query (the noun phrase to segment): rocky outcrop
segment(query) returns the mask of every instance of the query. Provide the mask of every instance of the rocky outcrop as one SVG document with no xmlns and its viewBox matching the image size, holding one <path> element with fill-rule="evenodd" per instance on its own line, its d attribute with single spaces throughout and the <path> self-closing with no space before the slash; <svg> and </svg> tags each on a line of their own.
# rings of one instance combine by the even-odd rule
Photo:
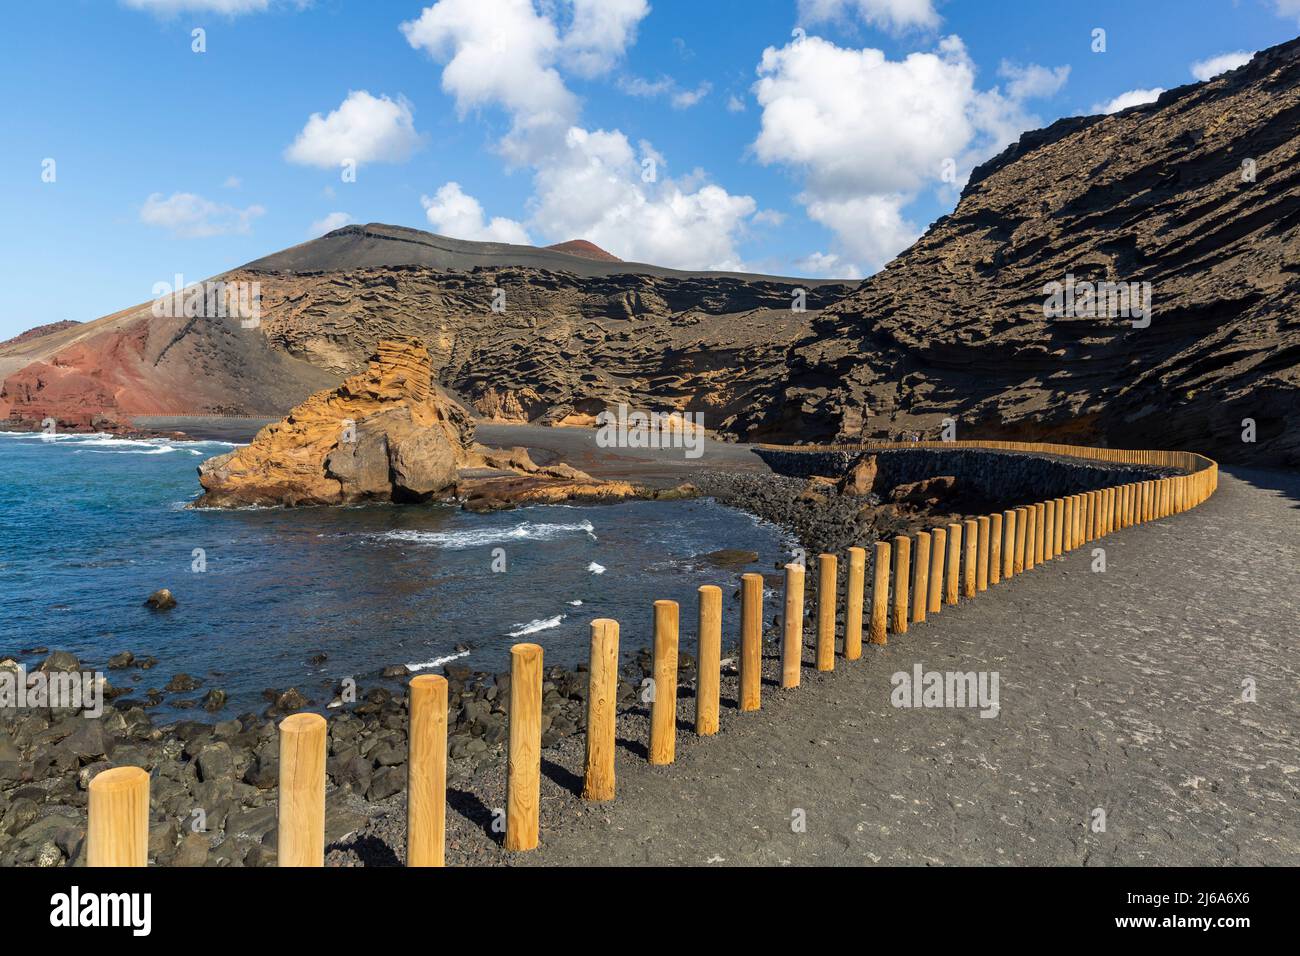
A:
<svg viewBox="0 0 1300 956">
<path fill-rule="evenodd" d="M 196 503 L 200 506 L 336 504 L 370 500 L 420 501 L 454 488 L 459 467 L 471 459 L 474 429 L 466 411 L 433 384 L 429 352 L 416 340 L 393 340 L 380 343 L 365 372 L 348 378 L 337 388 L 318 392 L 296 407 L 284 421 L 264 427 L 247 447 L 205 461 L 198 470 L 205 493 Z"/>
</svg>

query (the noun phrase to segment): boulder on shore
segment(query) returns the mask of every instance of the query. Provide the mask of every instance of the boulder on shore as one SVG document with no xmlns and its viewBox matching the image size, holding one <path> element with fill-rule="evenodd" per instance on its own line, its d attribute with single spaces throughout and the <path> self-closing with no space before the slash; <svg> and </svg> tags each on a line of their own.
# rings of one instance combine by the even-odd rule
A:
<svg viewBox="0 0 1300 956">
<path fill-rule="evenodd" d="M 205 493 L 195 504 L 201 507 L 264 505 L 331 505 L 367 500 L 422 501 L 454 487 L 459 466 L 470 459 L 474 429 L 469 414 L 433 382 L 430 356 L 425 346 L 413 338 L 382 341 L 365 371 L 349 377 L 340 386 L 313 394 L 282 421 L 264 427 L 248 446 L 203 462 L 198 472 Z"/>
</svg>

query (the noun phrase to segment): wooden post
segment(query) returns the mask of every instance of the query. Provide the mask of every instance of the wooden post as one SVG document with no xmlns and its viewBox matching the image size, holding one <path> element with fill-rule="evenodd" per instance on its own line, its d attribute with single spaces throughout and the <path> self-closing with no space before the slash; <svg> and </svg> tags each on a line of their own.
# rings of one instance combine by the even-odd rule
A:
<svg viewBox="0 0 1300 956">
<path fill-rule="evenodd" d="M 1043 509 L 1043 543 L 1041 564 L 1051 560 L 1053 556 L 1053 547 L 1055 539 L 1055 531 L 1054 524 L 1058 517 L 1055 511 L 1054 500 L 1050 499 L 1042 503 Z"/>
<path fill-rule="evenodd" d="M 997 512 L 990 517 L 989 554 L 988 569 L 988 585 L 997 585 L 1001 581 L 1003 558 L 1002 560 L 1003 531 L 1004 515 Z"/>
<path fill-rule="evenodd" d="M 945 562 L 947 545 L 947 531 L 943 528 L 934 528 L 931 533 L 931 556 L 928 580 L 928 613 L 933 614 L 939 613 L 942 606 Z"/>
<path fill-rule="evenodd" d="M 619 623 L 611 619 L 596 619 L 591 622 L 590 633 L 589 675 L 584 788 L 581 797 L 591 801 L 607 801 L 615 798 L 616 786 L 615 763 L 616 717 L 619 649 Z M 704 663 L 700 661 L 699 681 L 704 682 Z"/>
<path fill-rule="evenodd" d="M 1013 566 L 1014 574 L 1024 574 L 1024 552 L 1030 538 L 1030 511 L 1025 507 L 1018 507 L 1015 511 L 1015 559 Z"/>
<path fill-rule="evenodd" d="M 948 527 L 948 555 L 945 586 L 945 600 L 948 605 L 954 605 L 958 603 L 958 596 L 960 584 L 960 573 L 963 527 L 958 523 L 950 523 Z"/>
<path fill-rule="evenodd" d="M 834 669 L 837 578 L 837 557 L 833 554 L 822 553 L 818 557 L 818 612 L 816 658 L 816 667 L 818 671 L 826 672 Z"/>
<path fill-rule="evenodd" d="M 1090 543 L 1095 540 L 1097 536 L 1098 491 L 1089 491 L 1087 495 L 1086 523 L 1085 540 Z"/>
<path fill-rule="evenodd" d="M 1025 507 L 1025 539 L 1023 553 L 1023 567 L 1025 571 L 1031 570 L 1034 565 L 1033 557 L 1036 517 L 1036 509 L 1031 505 Z"/>
<path fill-rule="evenodd" d="M 861 657 L 862 648 L 865 564 L 866 550 L 860 547 L 849 547 L 849 570 L 847 584 L 845 629 L 844 638 L 844 656 L 846 660 L 856 660 Z"/>
<path fill-rule="evenodd" d="M 761 708 L 761 655 L 763 582 L 762 575 L 755 573 L 747 573 L 742 576 L 740 688 L 740 711 L 755 711 Z"/>
<path fill-rule="evenodd" d="M 87 846 L 87 865 L 91 867 L 144 867 L 148 865 L 149 789 L 150 775 L 140 767 L 124 766 L 101 771 L 89 783 Z"/>
<path fill-rule="evenodd" d="M 929 597 L 929 588 L 928 584 L 930 565 L 931 538 L 929 532 L 917 532 L 917 545 L 913 563 L 915 567 L 913 576 L 914 580 L 911 602 L 912 623 L 925 622 Z"/>
<path fill-rule="evenodd" d="M 657 600 L 654 605 L 653 656 L 654 693 L 651 705 L 651 720 L 648 759 L 652 765 L 670 765 L 675 758 L 678 671 L 679 607 L 675 601 Z"/>
<path fill-rule="evenodd" d="M 1067 496 L 1063 501 L 1063 519 L 1062 552 L 1067 552 L 1073 549 L 1074 500 L 1074 496 Z"/>
<path fill-rule="evenodd" d="M 900 535 L 894 538 L 894 575 L 892 617 L 891 623 L 893 632 L 897 634 L 907 633 L 908 627 L 908 611 L 911 541 L 909 537 Z"/>
<path fill-rule="evenodd" d="M 975 570 L 976 580 L 976 590 L 981 592 L 987 590 L 989 574 L 990 546 L 990 537 L 991 525 L 990 518 L 986 516 L 980 516 L 977 520 L 977 550 Z"/>
<path fill-rule="evenodd" d="M 1009 509 L 1003 512 L 1003 558 L 1002 577 L 1007 580 L 1015 575 L 1016 549 L 1017 536 L 1022 534 L 1019 524 L 1020 517 L 1018 511 L 1014 509 Z"/>
<path fill-rule="evenodd" d="M 963 537 L 965 554 L 964 558 L 963 593 L 966 598 L 973 598 L 976 593 L 976 567 L 978 555 L 978 522 L 974 519 L 966 519 L 964 523 Z"/>
<path fill-rule="evenodd" d="M 884 542 L 877 542 L 874 547 L 873 574 L 872 611 L 870 625 L 870 642 L 881 646 L 887 643 L 886 630 L 891 558 L 891 546 Z"/>
<path fill-rule="evenodd" d="M 782 653 L 782 688 L 795 688 L 800 683 L 803 642 L 804 594 L 805 590 L 805 570 L 802 564 L 790 563 L 785 565 Z"/>
<path fill-rule="evenodd" d="M 527 851 L 537 848 L 539 836 L 540 769 L 543 650 L 538 644 L 520 643 L 511 647 L 511 679 L 510 690 L 506 850 Z"/>
<path fill-rule="evenodd" d="M 1044 546 L 1046 527 L 1046 505 L 1042 501 L 1034 505 L 1036 511 L 1034 528 L 1035 535 L 1034 566 L 1042 564 L 1044 560 Z"/>
<path fill-rule="evenodd" d="M 722 616 L 722 594 L 720 586 L 704 585 L 699 587 L 697 686 L 696 721 L 695 728 L 697 735 L 704 736 L 716 734 L 719 728 L 721 638 Z"/>
<path fill-rule="evenodd" d="M 446 807 L 447 728 L 448 722 L 448 686 L 446 678 L 440 675 L 424 674 L 411 678 L 409 685 L 408 775 L 407 796 L 407 867 L 440 867 L 444 865 Z"/>
<path fill-rule="evenodd" d="M 279 724 L 279 747 L 278 842 L 277 863 L 278 867 L 322 867 L 324 863 L 324 832 L 327 732 L 326 721 L 320 714 L 298 713 L 287 717 Z"/>
</svg>

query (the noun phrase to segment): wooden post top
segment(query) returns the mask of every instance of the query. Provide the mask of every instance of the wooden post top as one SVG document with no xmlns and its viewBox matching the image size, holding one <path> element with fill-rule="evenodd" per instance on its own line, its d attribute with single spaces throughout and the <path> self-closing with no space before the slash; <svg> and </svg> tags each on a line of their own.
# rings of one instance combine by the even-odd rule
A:
<svg viewBox="0 0 1300 956">
<path fill-rule="evenodd" d="M 324 728 L 326 724 L 325 718 L 319 714 L 304 712 L 290 715 L 283 719 L 279 725 L 279 732 L 286 734 L 312 733 Z"/>
<path fill-rule="evenodd" d="M 90 789 L 97 794 L 119 793 L 137 788 L 148 781 L 149 776 L 148 772 L 139 767 L 125 766 L 105 770 L 96 775 L 90 782 Z"/>
</svg>

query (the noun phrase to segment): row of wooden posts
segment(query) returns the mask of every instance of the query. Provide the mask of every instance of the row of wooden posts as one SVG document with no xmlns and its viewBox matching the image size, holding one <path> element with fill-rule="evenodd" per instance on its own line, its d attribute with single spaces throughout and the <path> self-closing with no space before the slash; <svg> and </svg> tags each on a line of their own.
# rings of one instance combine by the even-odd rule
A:
<svg viewBox="0 0 1300 956">
<path fill-rule="evenodd" d="M 1217 467 L 1188 475 L 1130 483 L 1048 500 L 876 544 L 867 639 L 876 645 L 950 606 L 1113 531 L 1180 512 L 1200 503 L 1215 490 Z M 448 683 L 441 675 L 419 675 L 410 680 L 407 863 L 411 866 L 441 866 L 444 862 L 448 709 Z M 279 724 L 278 864 L 283 867 L 324 865 L 327 723 L 319 714 L 299 712 Z M 521 643 L 511 649 L 505 848 L 517 852 L 538 846 L 543 652 L 537 644 Z M 148 854 L 149 774 L 139 767 L 119 767 L 100 772 L 89 787 L 88 862 L 90 866 L 145 866 Z M 591 623 L 584 799 L 603 802 L 615 797 L 615 738 L 620 624 L 608 618 Z M 648 755 L 650 764 L 671 764 L 676 756 L 679 612 L 676 601 L 654 603 L 653 680 Z M 722 589 L 708 584 L 699 588 L 695 733 L 703 737 L 719 729 L 722 614 Z M 739 669 L 739 710 L 756 712 L 761 706 L 763 576 L 753 573 L 742 575 Z M 785 567 L 784 615 L 781 642 L 781 687 L 798 687 L 802 662 L 805 568 L 791 563 Z M 815 664 L 819 672 L 835 669 L 837 555 L 818 555 Z M 863 644 L 866 550 L 849 548 L 842 654 L 847 661 L 860 658 Z"/>
</svg>

